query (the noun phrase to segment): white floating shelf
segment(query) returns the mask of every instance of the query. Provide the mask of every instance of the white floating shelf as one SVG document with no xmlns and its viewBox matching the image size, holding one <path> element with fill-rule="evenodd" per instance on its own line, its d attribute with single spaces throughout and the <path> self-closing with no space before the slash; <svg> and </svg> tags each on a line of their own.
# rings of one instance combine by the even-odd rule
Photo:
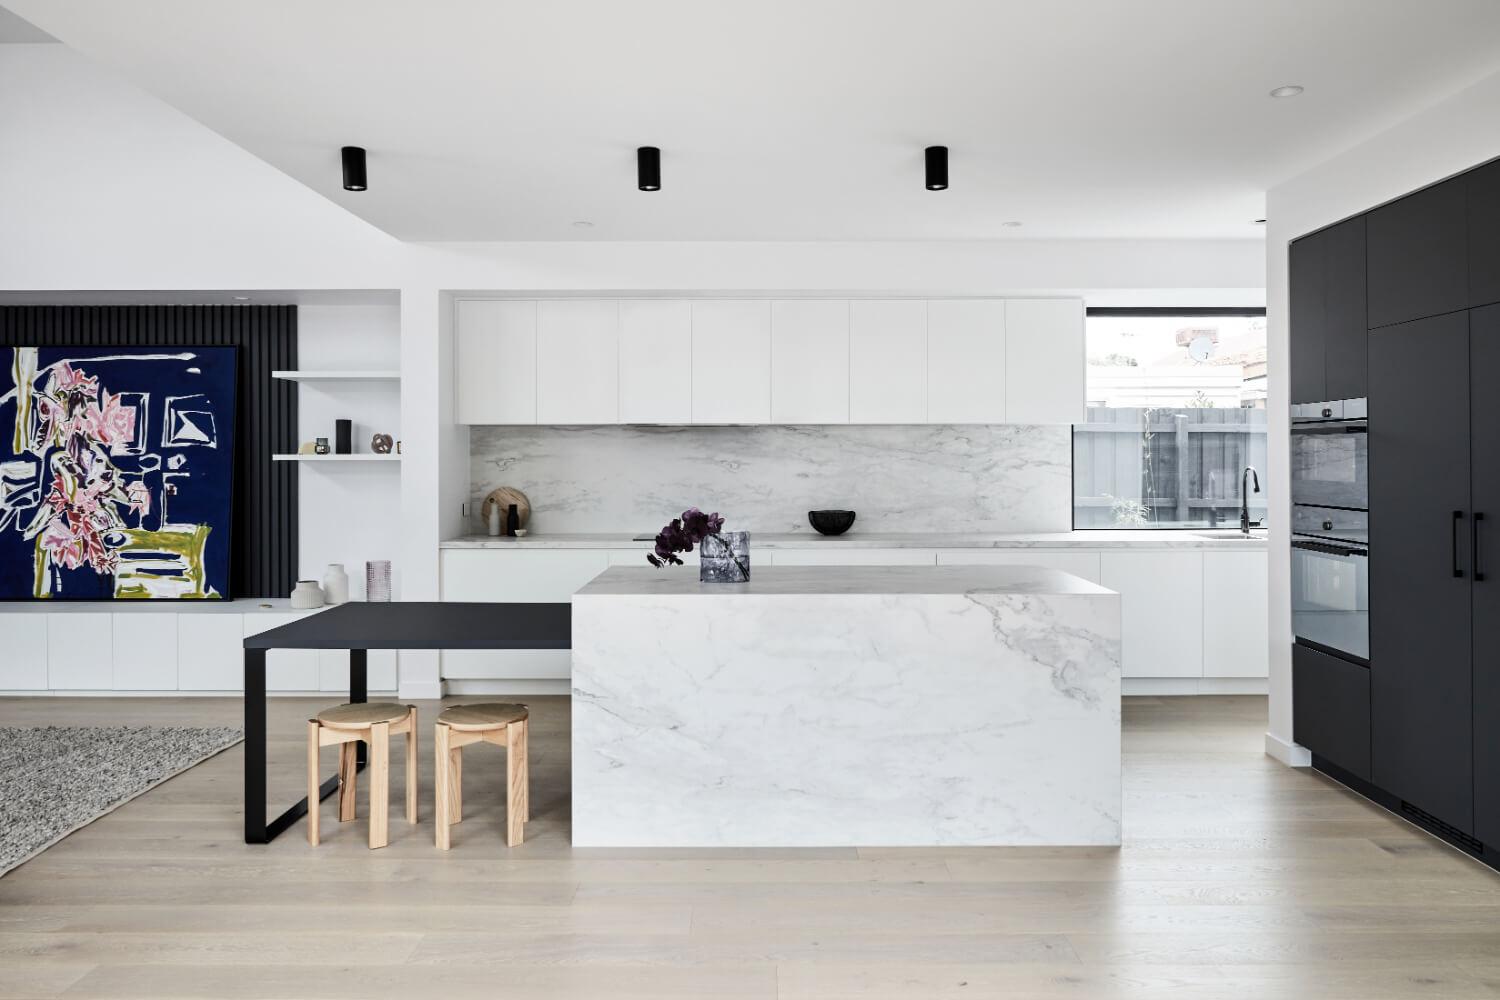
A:
<svg viewBox="0 0 1500 1000">
<path fill-rule="evenodd" d="M 272 458 L 276 461 L 317 462 L 399 462 L 402 456 L 398 454 L 355 453 L 357 454 L 273 454 Z"/>
<path fill-rule="evenodd" d="M 347 382 L 370 381 L 400 381 L 400 372 L 393 370 L 326 370 L 322 371 L 302 370 L 272 370 L 272 378 L 301 382 L 343 381 Z"/>
</svg>

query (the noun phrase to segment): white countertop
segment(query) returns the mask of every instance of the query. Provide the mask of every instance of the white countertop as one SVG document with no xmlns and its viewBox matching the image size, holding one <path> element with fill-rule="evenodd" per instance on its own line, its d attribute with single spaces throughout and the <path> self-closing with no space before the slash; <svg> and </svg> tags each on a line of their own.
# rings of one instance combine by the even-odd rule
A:
<svg viewBox="0 0 1500 1000">
<path fill-rule="evenodd" d="M 1266 546 L 1265 530 L 1254 531 L 1251 538 L 1208 538 L 1191 529 L 1179 530 L 1087 530 L 1081 531 L 996 534 L 976 533 L 862 533 L 856 530 L 841 536 L 824 536 L 813 533 L 751 533 L 751 548 L 915 548 L 919 549 L 972 548 L 1192 549 L 1263 550 Z M 468 535 L 440 542 L 442 549 L 636 549 L 650 551 L 651 541 L 631 541 L 631 534 L 595 533 L 587 534 L 541 534 L 515 538 L 502 536 Z"/>
<path fill-rule="evenodd" d="M 745 596 L 1023 594 L 1032 595 L 1110 595 L 1114 592 L 1067 573 L 1040 567 L 1022 566 L 899 566 L 891 567 L 767 567 L 754 569 L 747 583 L 701 583 L 694 574 L 664 573 L 649 567 L 611 567 L 580 589 L 574 599 L 601 596 L 680 596 L 726 597 Z"/>
</svg>

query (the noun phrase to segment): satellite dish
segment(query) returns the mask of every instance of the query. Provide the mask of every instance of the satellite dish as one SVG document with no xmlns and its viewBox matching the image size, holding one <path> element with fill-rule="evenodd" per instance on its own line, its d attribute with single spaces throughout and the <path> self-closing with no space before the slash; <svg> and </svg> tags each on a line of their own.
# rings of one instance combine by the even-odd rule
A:
<svg viewBox="0 0 1500 1000">
<path fill-rule="evenodd" d="M 1214 339 L 1209 333 L 1200 333 L 1192 338 L 1187 346 L 1190 357 L 1196 362 L 1202 363 L 1208 361 L 1213 355 L 1215 346 Z"/>
</svg>

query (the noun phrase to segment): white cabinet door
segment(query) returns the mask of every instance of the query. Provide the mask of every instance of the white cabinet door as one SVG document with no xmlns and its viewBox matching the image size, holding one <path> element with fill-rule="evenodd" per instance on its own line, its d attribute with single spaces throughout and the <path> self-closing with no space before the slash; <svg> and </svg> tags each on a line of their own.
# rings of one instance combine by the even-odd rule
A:
<svg viewBox="0 0 1500 1000">
<path fill-rule="evenodd" d="M 827 543 L 827 547 L 765 550 L 773 566 L 931 566 L 937 563 L 935 550 L 919 549 L 904 549 L 841 548 L 835 543 Z M 752 540 L 752 563 L 757 559 Z"/>
<path fill-rule="evenodd" d="M 1004 423 L 1006 419 L 1006 303 L 1002 300 L 971 299 L 967 300 L 933 300 L 928 303 L 928 423 Z"/>
<path fill-rule="evenodd" d="M 177 620 L 178 664 L 178 687 L 182 691 L 243 690 L 243 614 L 199 612 L 178 614 Z"/>
<path fill-rule="evenodd" d="M 48 635 L 47 615 L 39 612 L 0 613 L 0 628 L 3 632 L 3 653 L 0 657 L 0 691 L 48 690 L 48 665 L 47 661 Z"/>
<path fill-rule="evenodd" d="M 1006 299 L 1006 422 L 1013 424 L 1070 424 L 1084 421 L 1085 393 L 1084 309 L 1082 300 L 1072 299 Z"/>
<path fill-rule="evenodd" d="M 112 616 L 113 688 L 119 690 L 171 691 L 178 689 L 178 652 L 176 636 L 176 615 L 171 613 L 117 613 Z"/>
<path fill-rule="evenodd" d="M 770 422 L 770 378 L 771 350 L 769 301 L 741 300 L 701 300 L 692 302 L 692 422 L 702 424 L 762 424 Z"/>
<path fill-rule="evenodd" d="M 1096 550 L 1050 549 L 939 549 L 937 559 L 939 565 L 1033 565 L 1059 570 L 1082 578 L 1097 584 L 1101 579 L 1100 553 Z"/>
<path fill-rule="evenodd" d="M 619 422 L 619 305 L 613 299 L 542 300 L 537 306 L 536 361 L 536 422 L 540 424 L 611 424 Z"/>
<path fill-rule="evenodd" d="M 619 302 L 619 418 L 622 423 L 686 424 L 692 420 L 692 384 L 690 370 L 692 347 L 692 304 L 687 300 L 625 300 Z"/>
<path fill-rule="evenodd" d="M 1204 677 L 1268 677 L 1268 553 L 1264 551 L 1228 551 L 1208 550 L 1203 552 L 1204 648 Z"/>
<path fill-rule="evenodd" d="M 455 381 L 457 397 L 456 420 L 463 424 L 534 424 L 536 420 L 536 301 L 458 300 L 455 315 Z"/>
<path fill-rule="evenodd" d="M 55 690 L 109 690 L 113 686 L 112 663 L 112 615 L 108 613 L 67 613 L 47 614 L 48 688 Z"/>
<path fill-rule="evenodd" d="M 575 592 L 609 566 L 605 550 L 583 549 L 518 549 L 510 552 L 490 549 L 446 549 L 441 553 L 441 594 L 444 601 L 543 603 L 568 601 Z M 643 543 L 643 552 L 650 544 Z"/>
<path fill-rule="evenodd" d="M 849 400 L 850 423 L 877 424 L 901 424 L 924 423 L 927 418 L 927 303 L 923 300 L 855 300 L 850 303 Z"/>
<path fill-rule="evenodd" d="M 773 302 L 771 308 L 772 422 L 780 424 L 841 424 L 849 422 L 849 302 L 842 300 L 784 300 Z"/>
<path fill-rule="evenodd" d="M 1101 555 L 1101 585 L 1121 593 L 1122 619 L 1123 677 L 1201 677 L 1203 673 L 1203 623 L 1202 552 L 1145 551 L 1141 552 L 1106 550 Z"/>
<path fill-rule="evenodd" d="M 267 691 L 285 692 L 289 691 L 306 692 L 319 690 L 321 682 L 319 649 L 282 649 L 269 651 L 267 655 Z M 309 612 L 297 611 L 260 611 L 243 614 L 243 636 L 247 638 L 279 626 L 289 624 L 307 616 Z"/>
</svg>

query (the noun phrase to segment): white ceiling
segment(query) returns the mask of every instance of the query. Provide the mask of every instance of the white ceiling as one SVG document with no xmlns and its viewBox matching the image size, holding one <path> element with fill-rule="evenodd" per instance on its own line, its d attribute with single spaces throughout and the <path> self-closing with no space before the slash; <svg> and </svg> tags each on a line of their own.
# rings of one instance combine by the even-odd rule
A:
<svg viewBox="0 0 1500 1000">
<path fill-rule="evenodd" d="M 759 0 L 751 4 L 688 0 L 270 0 L 233 4 L 186 0 L 4 0 L 16 12 L 386 231 L 408 240 L 841 240 L 1092 238 L 1258 238 L 1266 188 L 1500 68 L 1500 1 L 1482 0 Z M 338 146 L 367 146 L 371 190 L 354 195 L 340 189 Z M 952 147 L 952 189 L 934 193 L 922 188 L 922 148 L 936 142 Z M 663 191 L 635 191 L 634 148 L 645 143 L 663 148 Z M 1272 100 L 1267 91 L 1286 83 L 1307 87 L 1295 100 Z"/>
</svg>

